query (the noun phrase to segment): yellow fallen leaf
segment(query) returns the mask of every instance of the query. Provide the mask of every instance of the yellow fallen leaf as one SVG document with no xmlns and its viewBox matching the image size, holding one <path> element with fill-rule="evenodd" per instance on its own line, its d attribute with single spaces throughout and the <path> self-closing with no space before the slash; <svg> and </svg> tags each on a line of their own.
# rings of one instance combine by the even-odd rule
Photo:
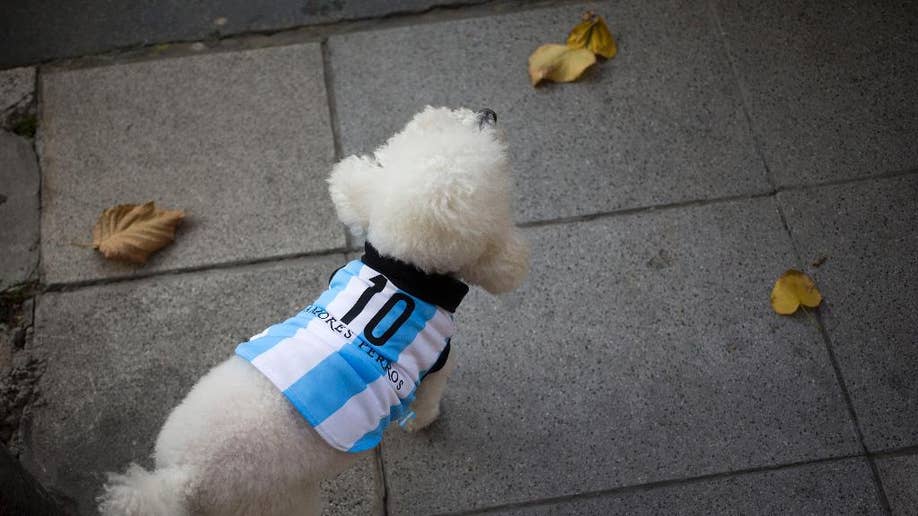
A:
<svg viewBox="0 0 918 516">
<path fill-rule="evenodd" d="M 583 21 L 574 27 L 569 34 L 567 41 L 567 45 L 574 48 L 585 48 L 596 54 L 608 59 L 613 58 L 617 53 L 617 45 L 602 17 L 587 11 L 583 16 Z"/>
<path fill-rule="evenodd" d="M 114 206 L 103 211 L 93 229 L 93 247 L 101 252 L 108 259 L 143 264 L 151 254 L 173 241 L 176 227 L 185 216 L 185 212 L 180 210 L 159 210 L 152 201 L 141 205 L 125 204 Z"/>
<path fill-rule="evenodd" d="M 779 277 L 774 286 L 771 295 L 771 303 L 773 308 L 778 314 L 787 315 L 793 314 L 801 305 L 813 308 L 817 307 L 822 301 L 822 297 L 815 284 L 809 276 L 799 270 L 789 269 Z"/>
<path fill-rule="evenodd" d="M 535 50 L 529 59 L 529 72 L 533 86 L 537 85 L 543 80 L 549 80 L 555 82 L 570 82 L 579 78 L 586 69 L 597 61 L 594 54 L 588 50 L 580 48 L 572 48 L 566 45 L 552 44 L 545 44 Z"/>
</svg>

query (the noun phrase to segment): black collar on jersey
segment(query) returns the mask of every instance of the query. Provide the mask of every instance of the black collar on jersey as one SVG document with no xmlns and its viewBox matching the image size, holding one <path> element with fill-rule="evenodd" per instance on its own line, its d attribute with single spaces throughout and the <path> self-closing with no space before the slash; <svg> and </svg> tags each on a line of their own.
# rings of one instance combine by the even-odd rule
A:
<svg viewBox="0 0 918 516">
<path fill-rule="evenodd" d="M 382 256 L 370 243 L 365 242 L 365 254 L 360 258 L 365 264 L 381 273 L 394 283 L 398 288 L 427 302 L 441 307 L 451 312 L 455 311 L 470 288 L 465 283 L 451 276 L 444 274 L 429 274 L 408 263 L 389 257 Z"/>
</svg>

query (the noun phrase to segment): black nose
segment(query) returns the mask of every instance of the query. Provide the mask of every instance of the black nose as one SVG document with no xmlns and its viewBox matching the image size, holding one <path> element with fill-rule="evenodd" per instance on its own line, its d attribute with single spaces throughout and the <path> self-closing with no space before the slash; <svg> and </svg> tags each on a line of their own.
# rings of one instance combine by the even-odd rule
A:
<svg viewBox="0 0 918 516">
<path fill-rule="evenodd" d="M 486 126 L 492 126 L 496 125 L 497 121 L 497 113 L 487 107 L 476 112 L 480 129 Z"/>
</svg>

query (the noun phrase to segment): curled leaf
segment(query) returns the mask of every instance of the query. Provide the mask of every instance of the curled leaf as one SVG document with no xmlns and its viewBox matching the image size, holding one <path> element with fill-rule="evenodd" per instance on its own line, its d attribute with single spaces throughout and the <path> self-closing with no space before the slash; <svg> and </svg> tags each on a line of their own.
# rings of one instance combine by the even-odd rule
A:
<svg viewBox="0 0 918 516">
<path fill-rule="evenodd" d="M 574 27 L 569 34 L 567 41 L 567 45 L 574 48 L 585 48 L 596 54 L 608 59 L 613 58 L 617 53 L 617 45 L 602 17 L 587 11 L 583 16 L 583 21 Z"/>
<path fill-rule="evenodd" d="M 579 78 L 586 69 L 596 62 L 594 54 L 588 50 L 581 48 L 572 48 L 566 45 L 550 44 L 545 44 L 535 50 L 529 59 L 529 73 L 533 87 L 537 85 L 543 80 L 549 80 L 555 82 L 570 82 Z"/>
<path fill-rule="evenodd" d="M 773 308 L 778 314 L 787 315 L 793 314 L 801 305 L 813 308 L 817 307 L 822 301 L 822 297 L 811 278 L 800 270 L 789 269 L 779 277 L 774 286 L 771 295 L 771 303 Z"/>
<path fill-rule="evenodd" d="M 185 212 L 180 210 L 159 210 L 152 201 L 144 204 L 122 204 L 103 210 L 93 229 L 93 247 L 101 252 L 107 259 L 124 261 L 141 264 L 145 263 L 151 254 L 173 241 L 176 227 L 185 216 Z"/>
</svg>

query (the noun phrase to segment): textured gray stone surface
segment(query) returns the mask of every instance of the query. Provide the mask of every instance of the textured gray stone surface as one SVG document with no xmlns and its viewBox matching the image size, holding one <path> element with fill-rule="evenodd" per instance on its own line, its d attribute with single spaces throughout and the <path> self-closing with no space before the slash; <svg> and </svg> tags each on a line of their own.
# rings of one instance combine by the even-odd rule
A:
<svg viewBox="0 0 918 516">
<path fill-rule="evenodd" d="M 323 181 L 335 159 L 318 44 L 300 45 L 52 73 L 43 76 L 42 164 L 45 181 L 43 190 L 42 245 L 44 281 L 60 283 L 287 255 L 344 246 L 344 240 Z M 102 210 L 115 204 L 144 202 L 150 200 L 167 209 L 185 209 L 191 214 L 180 227 L 175 244 L 159 251 L 143 269 L 104 261 L 97 252 L 72 245 L 91 240 L 91 228 Z"/>
<path fill-rule="evenodd" d="M 39 189 L 40 179 L 36 156 L 29 141 L 0 129 L 0 222 L 0 251 L 3 257 L 0 261 L 0 290 L 35 277 L 38 264 L 39 238 Z"/>
<path fill-rule="evenodd" d="M 628 1 L 617 3 L 600 3 L 337 36 L 329 39 L 334 94 L 344 153 L 370 152 L 427 104 L 494 108 L 510 144 L 522 221 L 767 190 L 767 184 L 761 160 L 757 157 L 727 56 L 704 5 L 682 0 L 665 5 Z M 607 16 L 619 44 L 619 56 L 595 67 L 576 83 L 532 88 L 527 73 L 527 58 L 541 43 L 562 41 L 587 7 Z"/>
<path fill-rule="evenodd" d="M 26 465 L 41 481 L 76 499 L 82 511 L 88 511 L 107 471 L 120 470 L 133 459 L 147 465 L 156 435 L 169 411 L 182 399 L 194 382 L 208 369 L 231 355 L 238 342 L 296 311 L 326 287 L 328 275 L 344 261 L 340 256 L 284 261 L 275 264 L 159 277 L 45 295 L 38 301 L 34 354 L 44 359 L 46 370 L 39 384 L 40 402 L 32 407 L 23 457 Z M 334 513 L 367 515 L 379 507 L 375 464 L 370 460 L 326 488 Z"/>
<path fill-rule="evenodd" d="M 723 514 L 772 516 L 777 515 L 884 515 L 869 466 L 864 459 L 850 459 L 843 461 L 746 474 L 733 477 L 698 481 L 685 484 L 647 489 L 568 502 L 498 512 L 501 516 L 590 514 L 597 515 L 702 515 Z"/>
<path fill-rule="evenodd" d="M 914 168 L 918 163 L 918 90 L 913 86 L 918 79 L 918 68 L 910 63 L 918 62 L 918 33 L 914 29 L 918 14 L 917 3 L 850 0 L 838 2 L 792 2 L 775 9 L 773 4 L 751 0 L 717 0 L 718 7 L 727 41 L 735 56 L 739 78 L 746 89 L 751 120 L 769 168 L 779 184 L 804 184 Z"/>
<path fill-rule="evenodd" d="M 811 272 L 824 297 L 822 313 L 868 447 L 873 450 L 918 445 L 918 346 L 918 313 L 914 310 L 918 299 L 918 175 L 787 192 L 779 195 L 798 250 L 806 263 L 826 255 L 825 264 Z"/>
<path fill-rule="evenodd" d="M 322 516 L 383 516 L 384 512 L 383 499 L 383 483 L 378 466 L 378 458 L 374 455 L 362 460 L 352 467 L 341 474 L 335 479 L 324 482 L 322 488 L 324 502 Z"/>
<path fill-rule="evenodd" d="M 23 67 L 0 71 L 0 127 L 9 130 L 19 116 L 29 112 L 33 102 L 34 96 L 36 72 L 35 68 L 29 67 Z"/>
<path fill-rule="evenodd" d="M 4 112 L 11 107 L 20 103 L 25 99 L 30 97 L 34 94 L 35 78 L 35 69 L 31 67 L 18 68 L 0 71 L 0 111 Z"/>
<path fill-rule="evenodd" d="M 527 230 L 534 252 L 532 275 L 523 289 L 501 298 L 490 298 L 476 290 L 457 312 L 458 332 L 452 343 L 460 365 L 448 387 L 441 419 L 418 437 L 392 430 L 383 450 L 391 514 L 423 514 L 470 509 L 760 466 L 857 453 L 860 448 L 820 335 L 808 320 L 779 317 L 769 307 L 769 293 L 775 278 L 796 259 L 772 198 L 636 214 Z"/>
<path fill-rule="evenodd" d="M 918 456 L 914 455 L 890 457 L 877 459 L 876 462 L 884 489 L 889 500 L 893 514 L 904 516 L 918 514 Z"/>
<path fill-rule="evenodd" d="M 278 30 L 290 27 L 383 16 L 395 13 L 423 11 L 435 6 L 480 3 L 485 0 L 309 0 L 277 0 L 269 5 L 243 0 L 203 0 L 191 2 L 179 0 L 148 0 L 141 2 L 112 3 L 105 0 L 88 0 L 77 3 L 61 3 L 50 0 L 5 0 L 4 15 L 0 20 L 0 68 L 59 58 L 93 54 L 121 47 L 174 41 L 199 39 L 255 31 Z"/>
</svg>

